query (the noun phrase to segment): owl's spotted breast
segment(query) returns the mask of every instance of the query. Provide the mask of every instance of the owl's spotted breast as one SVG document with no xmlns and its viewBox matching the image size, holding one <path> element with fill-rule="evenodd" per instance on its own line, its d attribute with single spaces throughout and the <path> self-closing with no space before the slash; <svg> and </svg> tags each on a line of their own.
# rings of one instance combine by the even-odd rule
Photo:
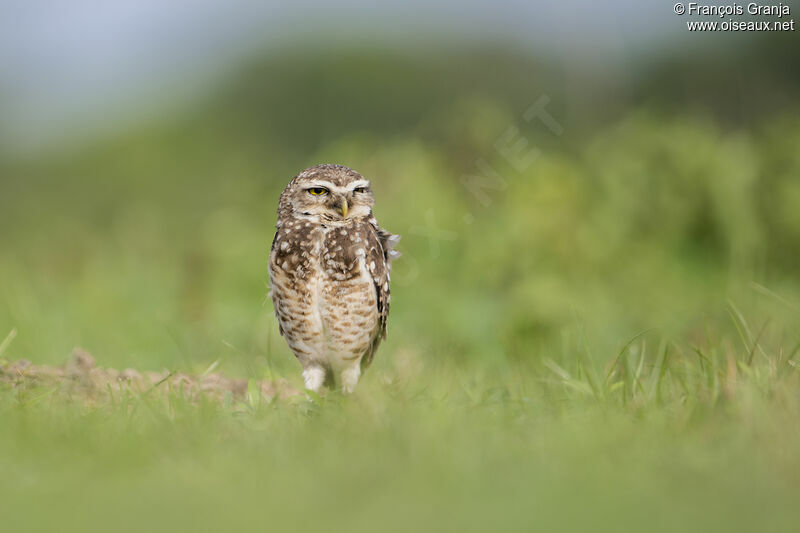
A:
<svg viewBox="0 0 800 533">
<path fill-rule="evenodd" d="M 284 223 L 276 234 L 270 261 L 273 297 L 282 332 L 299 358 L 316 357 L 335 367 L 341 360 L 350 361 L 368 354 L 367 365 L 379 338 L 385 335 L 385 317 L 388 312 L 388 275 L 386 271 L 383 251 L 375 228 L 367 221 L 354 221 L 350 224 L 334 227 L 327 227 L 300 221 Z M 314 337 L 323 337 L 322 342 L 314 342 Z"/>
</svg>

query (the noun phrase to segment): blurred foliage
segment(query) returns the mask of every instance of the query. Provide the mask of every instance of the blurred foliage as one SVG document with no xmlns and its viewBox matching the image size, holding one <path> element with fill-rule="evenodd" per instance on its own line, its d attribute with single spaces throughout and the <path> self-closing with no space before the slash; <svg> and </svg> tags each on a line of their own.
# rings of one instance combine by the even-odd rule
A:
<svg viewBox="0 0 800 533">
<path fill-rule="evenodd" d="M 276 368 L 290 375 L 296 366 L 278 335 L 267 294 L 266 261 L 278 194 L 295 172 L 321 161 L 350 165 L 374 181 L 380 223 L 401 235 L 404 258 L 396 266 L 390 338 L 383 357 L 410 346 L 428 355 L 480 360 L 536 360 L 560 347 L 566 332 L 583 329 L 600 352 L 607 353 L 640 329 L 655 328 L 670 338 L 691 338 L 711 325 L 729 330 L 725 300 L 787 311 L 787 337 L 797 318 L 800 192 L 800 121 L 796 109 L 741 122 L 711 105 L 676 113 L 650 84 L 657 73 L 639 83 L 651 101 L 622 107 L 609 93 L 586 91 L 564 70 L 518 53 L 489 48 L 424 55 L 346 50 L 311 55 L 305 48 L 276 54 L 246 68 L 207 99 L 162 120 L 80 147 L 53 151 L 34 158 L 4 160 L 0 214 L 0 330 L 20 330 L 10 354 L 46 362 L 60 362 L 76 344 L 89 349 L 105 364 L 146 367 L 203 365 L 220 357 L 234 367 Z M 506 159 L 496 146 L 510 130 L 539 154 L 525 169 Z M 486 203 L 463 184 L 463 176 L 481 174 L 479 158 L 503 179 L 504 190 L 484 189 Z M 565 133 L 556 136 L 537 120 L 525 121 L 523 112 L 543 94 L 551 99 L 547 109 L 562 125 Z M 584 94 L 583 101 L 563 100 L 560 94 Z M 791 87 L 793 82 L 774 78 L 774 87 Z M 429 238 L 439 230 L 447 230 L 444 240 Z"/>
</svg>

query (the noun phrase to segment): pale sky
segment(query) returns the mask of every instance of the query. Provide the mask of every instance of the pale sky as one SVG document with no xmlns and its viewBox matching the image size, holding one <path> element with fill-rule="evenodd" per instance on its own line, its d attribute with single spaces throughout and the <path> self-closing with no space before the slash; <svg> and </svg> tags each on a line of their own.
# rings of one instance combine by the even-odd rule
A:
<svg viewBox="0 0 800 533">
<path fill-rule="evenodd" d="M 414 0 L 388 3 L 360 0 L 344 0 L 335 4 L 319 1 L 279 2 L 184 0 L 150 0 L 105 2 L 96 0 L 47 1 L 0 0 L 0 102 L 6 143 L 44 138 L 51 125 L 75 124 L 92 116 L 107 115 L 112 118 L 117 111 L 158 102 L 160 95 L 178 96 L 200 90 L 224 74 L 224 69 L 271 44 L 289 41 L 295 36 L 320 31 L 328 42 L 379 41 L 397 46 L 417 42 L 421 35 L 511 42 L 529 49 L 536 55 L 610 66 L 675 43 L 685 33 L 669 2 L 640 0 L 543 2 L 515 0 L 441 2 Z"/>
</svg>

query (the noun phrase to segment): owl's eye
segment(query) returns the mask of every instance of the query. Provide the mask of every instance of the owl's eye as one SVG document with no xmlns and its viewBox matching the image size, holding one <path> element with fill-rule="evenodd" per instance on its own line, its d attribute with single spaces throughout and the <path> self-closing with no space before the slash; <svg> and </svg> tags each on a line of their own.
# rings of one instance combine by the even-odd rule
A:
<svg viewBox="0 0 800 533">
<path fill-rule="evenodd" d="M 328 190 L 324 188 L 320 187 L 314 187 L 307 189 L 310 194 L 313 195 L 317 196 L 324 195 L 328 193 Z"/>
<path fill-rule="evenodd" d="M 366 192 L 366 188 L 364 187 L 356 187 L 353 191 L 356 193 L 361 193 Z"/>
</svg>

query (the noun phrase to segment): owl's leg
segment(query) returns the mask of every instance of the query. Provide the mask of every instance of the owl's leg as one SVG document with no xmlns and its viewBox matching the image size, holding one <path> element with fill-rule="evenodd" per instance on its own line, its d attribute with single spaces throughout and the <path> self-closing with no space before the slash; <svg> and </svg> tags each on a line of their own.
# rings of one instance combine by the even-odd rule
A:
<svg viewBox="0 0 800 533">
<path fill-rule="evenodd" d="M 353 392 L 359 380 L 361 370 L 360 361 L 356 361 L 355 363 L 342 370 L 340 374 L 340 378 L 342 387 L 342 393 L 348 394 Z"/>
<path fill-rule="evenodd" d="M 319 394 L 326 380 L 326 369 L 322 366 L 313 364 L 306 367 L 305 368 L 302 373 L 305 383 L 305 388 Z"/>
</svg>

